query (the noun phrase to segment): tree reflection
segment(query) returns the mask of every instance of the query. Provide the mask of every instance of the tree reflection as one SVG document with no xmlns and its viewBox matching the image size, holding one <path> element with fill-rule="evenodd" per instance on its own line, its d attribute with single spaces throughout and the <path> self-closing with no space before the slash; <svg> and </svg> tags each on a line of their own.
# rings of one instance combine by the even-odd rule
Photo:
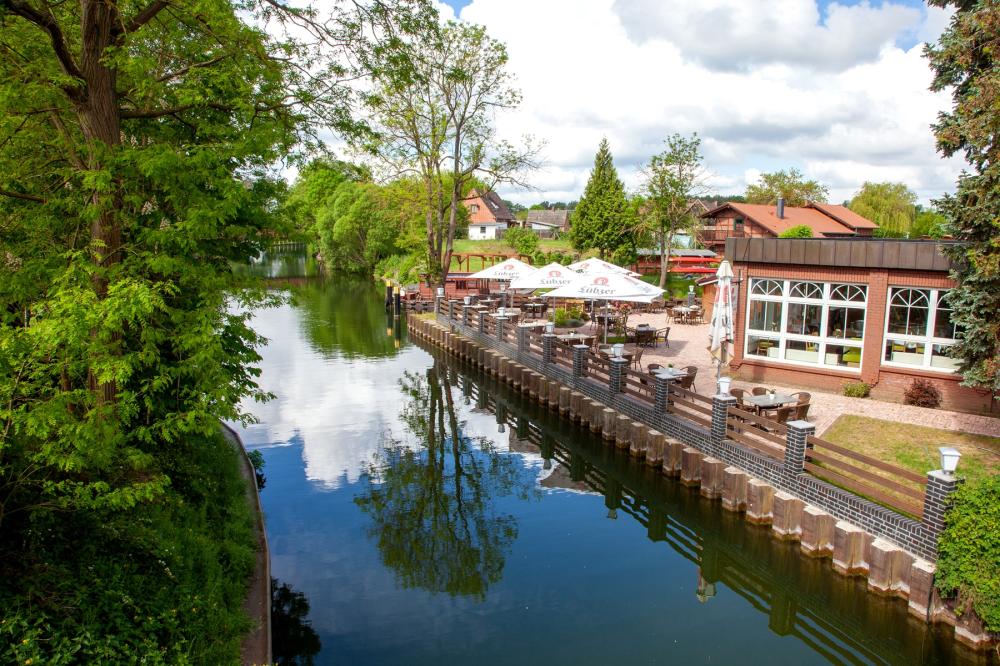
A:
<svg viewBox="0 0 1000 666">
<path fill-rule="evenodd" d="M 301 324 L 304 335 L 315 350 L 323 354 L 338 354 L 346 356 L 381 357 L 392 356 L 398 352 L 400 333 L 391 328 L 387 334 L 384 304 L 378 293 L 378 288 L 370 282 L 340 278 L 335 281 L 316 281 L 292 289 L 293 302 L 302 312 Z"/>
<path fill-rule="evenodd" d="M 277 579 L 271 578 L 271 607 L 272 653 L 273 663 L 283 665 L 295 665 L 310 666 L 313 662 L 313 657 L 320 651 L 321 643 L 318 635 L 312 628 L 307 618 L 310 608 L 309 603 L 304 594 L 296 591 L 286 583 L 279 584 Z"/>
<path fill-rule="evenodd" d="M 401 585 L 483 600 L 490 585 L 501 579 L 507 551 L 518 534 L 515 516 L 497 510 L 496 499 L 514 494 L 523 498 L 533 492 L 533 478 L 521 466 L 518 457 L 500 454 L 488 438 L 469 438 L 462 433 L 465 423 L 458 420 L 453 400 L 451 380 L 442 364 L 438 362 L 424 374 L 406 373 L 400 383 L 406 400 L 401 416 L 407 430 L 417 438 L 417 448 L 396 440 L 388 441 L 381 456 L 369 467 L 367 490 L 354 501 L 373 520 L 368 534 L 376 541 L 384 564 L 395 572 Z"/>
</svg>

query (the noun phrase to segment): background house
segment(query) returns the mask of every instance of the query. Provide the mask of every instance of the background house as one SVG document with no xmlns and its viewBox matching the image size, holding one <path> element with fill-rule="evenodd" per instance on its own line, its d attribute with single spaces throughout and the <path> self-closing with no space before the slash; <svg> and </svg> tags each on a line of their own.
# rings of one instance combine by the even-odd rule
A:
<svg viewBox="0 0 1000 666">
<path fill-rule="evenodd" d="M 569 231 L 569 211 L 565 210 L 546 210 L 529 210 L 525 222 L 525 226 L 535 231 L 564 233 Z"/>
<path fill-rule="evenodd" d="M 838 238 L 871 237 L 877 225 L 844 206 L 838 205 L 811 203 L 804 207 L 786 207 L 780 199 L 778 205 L 769 205 L 728 202 L 700 215 L 705 224 L 698 234 L 699 241 L 707 248 L 722 252 L 728 238 L 774 238 L 790 228 L 802 225 L 809 227 L 815 238 Z"/>
<path fill-rule="evenodd" d="M 462 202 L 469 212 L 469 238 L 473 240 L 483 240 L 500 238 L 508 227 L 515 226 L 516 222 L 515 218 L 498 194 L 492 191 L 481 193 L 476 189 L 472 189 L 469 194 Z"/>
<path fill-rule="evenodd" d="M 736 377 L 749 381 L 822 388 L 837 391 L 847 381 L 863 381 L 873 386 L 871 395 L 901 402 L 904 390 L 916 378 L 929 379 L 942 393 L 942 407 L 967 411 L 989 411 L 992 395 L 959 385 L 958 360 L 948 355 L 957 335 L 946 296 L 955 283 L 949 276 L 950 262 L 942 253 L 940 241 L 884 240 L 733 238 L 726 244 L 726 255 L 739 279 L 732 368 Z"/>
</svg>

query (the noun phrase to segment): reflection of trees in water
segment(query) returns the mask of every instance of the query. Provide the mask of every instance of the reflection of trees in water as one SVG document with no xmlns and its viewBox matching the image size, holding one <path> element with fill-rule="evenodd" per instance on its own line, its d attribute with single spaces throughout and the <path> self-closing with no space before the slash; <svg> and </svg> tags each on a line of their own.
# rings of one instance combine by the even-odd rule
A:
<svg viewBox="0 0 1000 666">
<path fill-rule="evenodd" d="M 320 651 L 321 643 L 318 635 L 312 628 L 307 618 L 310 608 L 309 603 L 304 594 L 296 591 L 286 583 L 279 584 L 277 579 L 271 578 L 271 617 L 272 639 L 272 656 L 274 664 L 289 665 L 301 665 L 305 666 L 313 664 L 313 657 Z"/>
<path fill-rule="evenodd" d="M 411 448 L 398 441 L 388 441 L 383 453 L 369 468 L 367 490 L 354 500 L 373 521 L 368 534 L 377 541 L 384 565 L 394 570 L 402 587 L 419 587 L 431 591 L 484 599 L 489 586 L 501 579 L 507 551 L 517 535 L 516 518 L 496 511 L 495 499 L 513 494 L 526 499 L 533 491 L 533 477 L 522 468 L 519 458 L 496 451 L 493 442 L 484 437 L 473 440 L 463 434 L 464 423 L 457 419 L 448 371 L 438 362 L 423 375 L 407 372 L 400 383 L 406 399 L 401 416 L 407 428 L 419 441 L 420 449 Z"/>
<path fill-rule="evenodd" d="M 382 357 L 394 355 L 397 351 L 397 339 L 402 332 L 394 330 L 390 319 L 388 335 L 383 300 L 372 281 L 340 278 L 335 280 L 319 281 L 293 288 L 292 293 L 293 302 L 303 314 L 300 320 L 304 335 L 314 349 L 323 354 L 341 354 L 347 356 Z"/>
</svg>

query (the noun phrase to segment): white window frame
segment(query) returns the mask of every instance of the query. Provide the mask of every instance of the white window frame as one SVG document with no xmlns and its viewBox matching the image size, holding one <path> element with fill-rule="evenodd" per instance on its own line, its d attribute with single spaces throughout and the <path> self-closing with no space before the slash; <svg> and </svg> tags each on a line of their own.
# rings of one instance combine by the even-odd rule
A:
<svg viewBox="0 0 1000 666">
<path fill-rule="evenodd" d="M 936 329 L 938 305 L 950 289 L 937 289 L 899 285 L 890 285 L 887 292 L 885 318 L 882 343 L 880 351 L 880 364 L 885 367 L 916 369 L 946 374 L 953 374 L 957 372 L 957 368 L 946 368 L 931 365 L 933 355 L 933 345 L 952 346 L 958 341 L 954 338 L 941 338 L 933 335 Z M 928 296 L 928 314 L 925 335 L 917 335 L 890 333 L 888 328 L 895 291 L 912 290 L 927 292 Z M 921 365 L 885 360 L 885 347 L 892 342 L 919 344 L 924 344 L 923 361 Z"/>
<path fill-rule="evenodd" d="M 860 374 L 864 356 L 864 333 L 861 340 L 827 336 L 830 308 L 855 308 L 863 310 L 865 332 L 869 325 L 867 313 L 868 301 L 868 286 L 862 283 L 834 282 L 820 282 L 812 280 L 751 277 L 748 285 L 744 332 L 744 359 L 749 360 L 762 360 L 779 364 L 825 370 L 834 370 Z M 821 316 L 819 328 L 820 335 L 805 335 L 787 332 L 789 309 L 792 304 L 813 305 L 821 307 Z M 782 309 L 779 331 L 768 331 L 750 328 L 752 305 L 754 301 L 780 303 Z M 857 367 L 826 363 L 827 348 L 832 346 L 858 349 L 860 361 Z M 816 346 L 817 362 L 785 359 L 788 341 L 804 342 Z M 777 340 L 777 357 L 763 356 L 749 353 L 750 337 Z M 861 289 L 865 297 L 863 301 L 832 300 L 831 296 L 835 288 L 845 284 Z M 820 288 L 815 297 L 790 296 L 793 283 L 808 283 Z M 760 280 L 770 280 L 781 285 L 780 293 L 764 294 L 754 294 L 754 284 Z"/>
</svg>

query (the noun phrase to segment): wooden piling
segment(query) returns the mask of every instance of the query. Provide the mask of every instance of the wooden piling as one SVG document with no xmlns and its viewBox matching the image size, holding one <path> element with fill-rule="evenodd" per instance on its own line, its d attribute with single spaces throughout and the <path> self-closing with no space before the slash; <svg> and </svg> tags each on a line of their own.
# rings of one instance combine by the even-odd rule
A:
<svg viewBox="0 0 1000 666">
<path fill-rule="evenodd" d="M 765 482 L 757 479 L 750 479 L 747 484 L 747 505 L 746 518 L 748 522 L 758 525 L 770 525 L 773 520 L 773 501 L 775 489 Z"/>
<path fill-rule="evenodd" d="M 747 504 L 747 490 L 748 474 L 732 466 L 724 468 L 723 473 L 722 504 L 724 509 L 731 511 L 745 511 Z"/>
</svg>

